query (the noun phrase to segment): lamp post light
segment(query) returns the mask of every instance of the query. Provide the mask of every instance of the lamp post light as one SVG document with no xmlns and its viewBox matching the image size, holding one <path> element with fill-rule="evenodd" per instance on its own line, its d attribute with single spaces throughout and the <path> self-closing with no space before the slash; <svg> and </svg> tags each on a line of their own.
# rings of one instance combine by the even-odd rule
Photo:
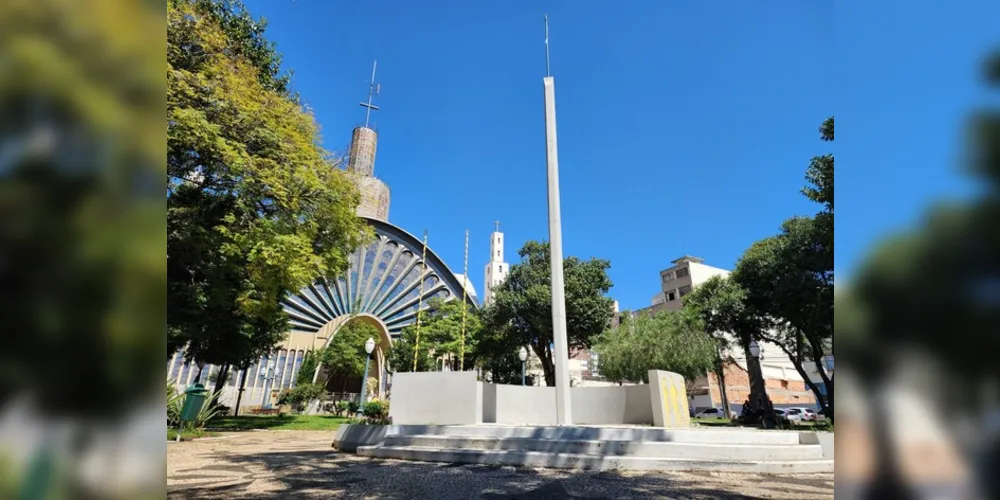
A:
<svg viewBox="0 0 1000 500">
<path fill-rule="evenodd" d="M 749 349 L 751 354 L 754 358 L 760 359 L 760 348 L 759 344 L 756 340 L 752 340 L 749 345 Z"/>
<path fill-rule="evenodd" d="M 520 360 L 522 364 L 522 386 L 525 386 L 526 372 L 526 365 L 527 353 L 526 348 L 522 346 L 519 351 L 518 355 Z"/>
<path fill-rule="evenodd" d="M 363 411 L 366 396 L 367 378 L 371 356 L 371 354 L 375 347 L 375 342 L 373 338 L 369 338 L 365 343 L 366 359 L 364 374 L 362 381 L 362 385 L 360 394 L 359 411 Z"/>
</svg>

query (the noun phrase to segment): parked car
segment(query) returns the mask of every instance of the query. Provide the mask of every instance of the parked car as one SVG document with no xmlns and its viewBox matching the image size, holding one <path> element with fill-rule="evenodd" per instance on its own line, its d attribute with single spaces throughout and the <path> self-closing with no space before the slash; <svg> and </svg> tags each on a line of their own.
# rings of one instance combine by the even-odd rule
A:
<svg viewBox="0 0 1000 500">
<path fill-rule="evenodd" d="M 779 418 L 789 423 L 795 423 L 800 422 L 804 420 L 804 415 L 802 409 L 798 408 L 788 408 L 784 409 L 775 409 L 776 414 L 780 411 Z"/>
<path fill-rule="evenodd" d="M 818 415 L 815 410 L 811 408 L 802 407 L 792 408 L 799 411 L 800 411 L 802 421 L 807 421 L 814 422 L 818 419 Z"/>
<path fill-rule="evenodd" d="M 696 413 L 695 416 L 697 418 L 704 418 L 725 419 L 727 418 L 723 410 L 719 408 L 708 408 Z"/>
</svg>

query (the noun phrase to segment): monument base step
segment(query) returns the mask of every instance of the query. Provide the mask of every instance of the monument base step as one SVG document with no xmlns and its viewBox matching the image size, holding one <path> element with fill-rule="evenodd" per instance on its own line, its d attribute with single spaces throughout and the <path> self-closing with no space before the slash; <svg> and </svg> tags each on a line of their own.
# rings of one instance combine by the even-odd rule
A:
<svg viewBox="0 0 1000 500">
<path fill-rule="evenodd" d="M 387 447 L 416 447 L 424 449 L 482 450 L 489 451 L 544 452 L 553 454 L 592 455 L 602 457 L 626 456 L 637 457 L 667 457 L 672 459 L 719 460 L 816 460 L 824 458 L 821 445 L 778 444 L 704 443 L 649 441 L 603 440 L 543 439 L 515 437 L 424 435 L 386 435 L 381 445 Z"/>
<path fill-rule="evenodd" d="M 424 446 L 382 446 L 362 446 L 357 448 L 357 455 L 374 458 L 469 464 L 503 465 L 526 467 L 596 470 L 668 470 L 681 471 L 690 470 L 780 474 L 803 473 L 830 473 L 834 471 L 834 461 L 825 459 L 763 460 L 730 460 L 714 458 L 686 458 L 634 456 L 623 456 L 508 450 L 464 449 L 454 449 Z"/>
</svg>

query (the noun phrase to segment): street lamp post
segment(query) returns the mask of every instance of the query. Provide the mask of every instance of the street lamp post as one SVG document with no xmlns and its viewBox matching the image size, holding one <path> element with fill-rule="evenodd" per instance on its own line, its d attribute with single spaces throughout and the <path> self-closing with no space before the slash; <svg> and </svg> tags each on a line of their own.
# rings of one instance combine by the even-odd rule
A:
<svg viewBox="0 0 1000 500">
<path fill-rule="evenodd" d="M 518 355 L 520 360 L 522 364 L 522 386 L 525 386 L 526 372 L 526 365 L 527 353 L 526 348 L 522 346 L 519 351 Z"/>
<path fill-rule="evenodd" d="M 362 381 L 359 404 L 359 411 L 363 411 L 363 407 L 365 403 L 367 382 L 367 377 L 369 369 L 370 358 L 375 346 L 375 342 L 373 338 L 369 338 L 365 343 L 366 359 L 364 374 Z"/>
<path fill-rule="evenodd" d="M 262 374 L 263 382 L 262 380 L 263 391 L 263 395 L 261 404 L 263 408 L 267 409 L 271 407 L 270 396 L 270 382 L 273 378 L 274 364 L 274 360 L 269 358 L 265 358 L 264 363 L 264 369 Z"/>
</svg>

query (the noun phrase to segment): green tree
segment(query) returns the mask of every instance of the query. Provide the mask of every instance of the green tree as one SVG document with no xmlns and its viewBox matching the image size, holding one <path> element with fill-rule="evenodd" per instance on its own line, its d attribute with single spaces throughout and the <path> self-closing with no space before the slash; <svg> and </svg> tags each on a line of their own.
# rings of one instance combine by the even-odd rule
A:
<svg viewBox="0 0 1000 500">
<path fill-rule="evenodd" d="M 754 243 L 742 256 L 732 274 L 732 279 L 746 290 L 745 300 L 761 315 L 773 322 L 770 328 L 761 331 L 759 336 L 779 346 L 786 354 L 822 406 L 833 411 L 834 384 L 822 363 L 823 356 L 832 350 L 834 307 L 833 243 L 834 239 L 834 155 L 827 154 L 812 158 L 806 173 L 807 186 L 801 192 L 808 198 L 822 205 L 820 211 L 812 217 L 793 217 L 782 224 L 780 233 Z M 834 117 L 829 117 L 820 127 L 820 137 L 825 143 L 834 141 Z M 823 381 L 826 393 L 807 375 L 804 364 L 812 362 Z"/>
<path fill-rule="evenodd" d="M 287 322 L 280 300 L 320 276 L 337 274 L 347 267 L 346 255 L 365 240 L 366 227 L 354 212 L 360 197 L 353 186 L 319 145 L 317 124 L 287 92 L 287 76 L 278 72 L 279 57 L 263 36 L 263 24 L 252 20 L 239 3 L 202 0 L 171 0 L 168 4 L 168 192 L 167 201 L 168 351 L 185 346 L 187 358 L 223 366 L 217 385 L 224 384 L 228 366 L 243 366 L 271 350 L 287 334 Z"/>
<path fill-rule="evenodd" d="M 724 410 L 728 416 L 730 411 L 725 382 L 725 364 L 734 361 L 728 354 L 729 350 L 735 346 L 744 352 L 750 372 L 758 362 L 750 355 L 749 346 L 752 340 L 756 339 L 767 325 L 766 321 L 747 301 L 747 292 L 733 279 L 723 276 L 714 276 L 703 283 L 682 299 L 685 309 L 698 316 L 704 333 L 713 340 L 715 351 L 712 369 L 720 383 Z M 765 388 L 762 380 L 751 380 L 751 400 L 756 400 L 764 395 Z"/>
<path fill-rule="evenodd" d="M 776 345 L 786 354 L 821 406 L 833 410 L 834 386 L 822 363 L 823 356 L 832 346 L 833 324 L 833 293 L 832 262 L 830 275 L 810 269 L 811 251 L 803 248 L 815 240 L 816 218 L 793 218 L 785 223 L 781 234 L 755 242 L 743 255 L 731 277 L 747 290 L 746 299 L 754 309 L 774 320 L 769 328 L 761 331 L 758 336 Z M 826 394 L 809 376 L 804 366 L 812 362 L 826 386 Z"/>
<path fill-rule="evenodd" d="M 607 379 L 620 382 L 625 381 L 648 383 L 648 371 L 656 369 L 674 372 L 691 379 L 701 376 L 711 368 L 716 355 L 716 346 L 713 340 L 703 334 L 700 318 L 686 310 L 678 311 L 662 311 L 653 315 L 643 314 L 622 314 L 619 324 L 602 332 L 594 341 L 593 350 L 599 355 L 601 372 Z"/>
<path fill-rule="evenodd" d="M 324 387 L 333 379 L 338 377 L 346 381 L 350 378 L 363 376 L 367 354 L 365 350 L 365 343 L 370 338 L 374 339 L 377 344 L 380 340 L 381 336 L 377 327 L 362 319 L 354 319 L 349 320 L 337 330 L 326 347 L 318 351 L 316 357 L 318 363 L 324 370 L 327 376 Z M 347 388 L 342 389 L 345 393 Z"/>
<path fill-rule="evenodd" d="M 440 364 L 436 360 L 444 358 L 452 370 L 460 371 L 476 364 L 475 355 L 482 324 L 478 312 L 470 305 L 459 300 L 432 300 L 421 314 L 420 343 L 420 352 L 417 371 L 430 371 Z M 389 358 L 390 366 L 394 372 L 408 372 L 413 370 L 413 351 L 416 340 L 416 324 L 405 327 L 401 338 L 394 343 Z M 463 307 L 464 311 L 465 332 L 463 341 Z M 459 366 L 464 353 L 464 366 Z"/>
<path fill-rule="evenodd" d="M 305 353 L 302 363 L 296 377 L 296 386 L 300 385 L 311 384 L 317 368 L 319 364 L 317 352 L 314 350 L 310 350 Z"/>
<path fill-rule="evenodd" d="M 492 312 L 485 314 L 489 320 L 483 327 L 490 331 L 488 341 L 482 344 L 478 355 L 480 359 L 514 357 L 521 346 L 529 346 L 540 359 L 547 386 L 555 386 L 555 371 L 550 346 L 553 340 L 552 327 L 550 250 L 548 242 L 529 241 L 518 251 L 521 262 L 511 266 L 509 275 L 497 290 Z M 613 314 L 612 300 L 605 295 L 613 285 L 607 274 L 610 263 L 602 259 L 582 260 L 576 257 L 568 257 L 563 260 L 568 348 L 590 348 L 593 339 L 609 325 Z M 521 371 L 518 364 L 518 379 Z"/>
</svg>

